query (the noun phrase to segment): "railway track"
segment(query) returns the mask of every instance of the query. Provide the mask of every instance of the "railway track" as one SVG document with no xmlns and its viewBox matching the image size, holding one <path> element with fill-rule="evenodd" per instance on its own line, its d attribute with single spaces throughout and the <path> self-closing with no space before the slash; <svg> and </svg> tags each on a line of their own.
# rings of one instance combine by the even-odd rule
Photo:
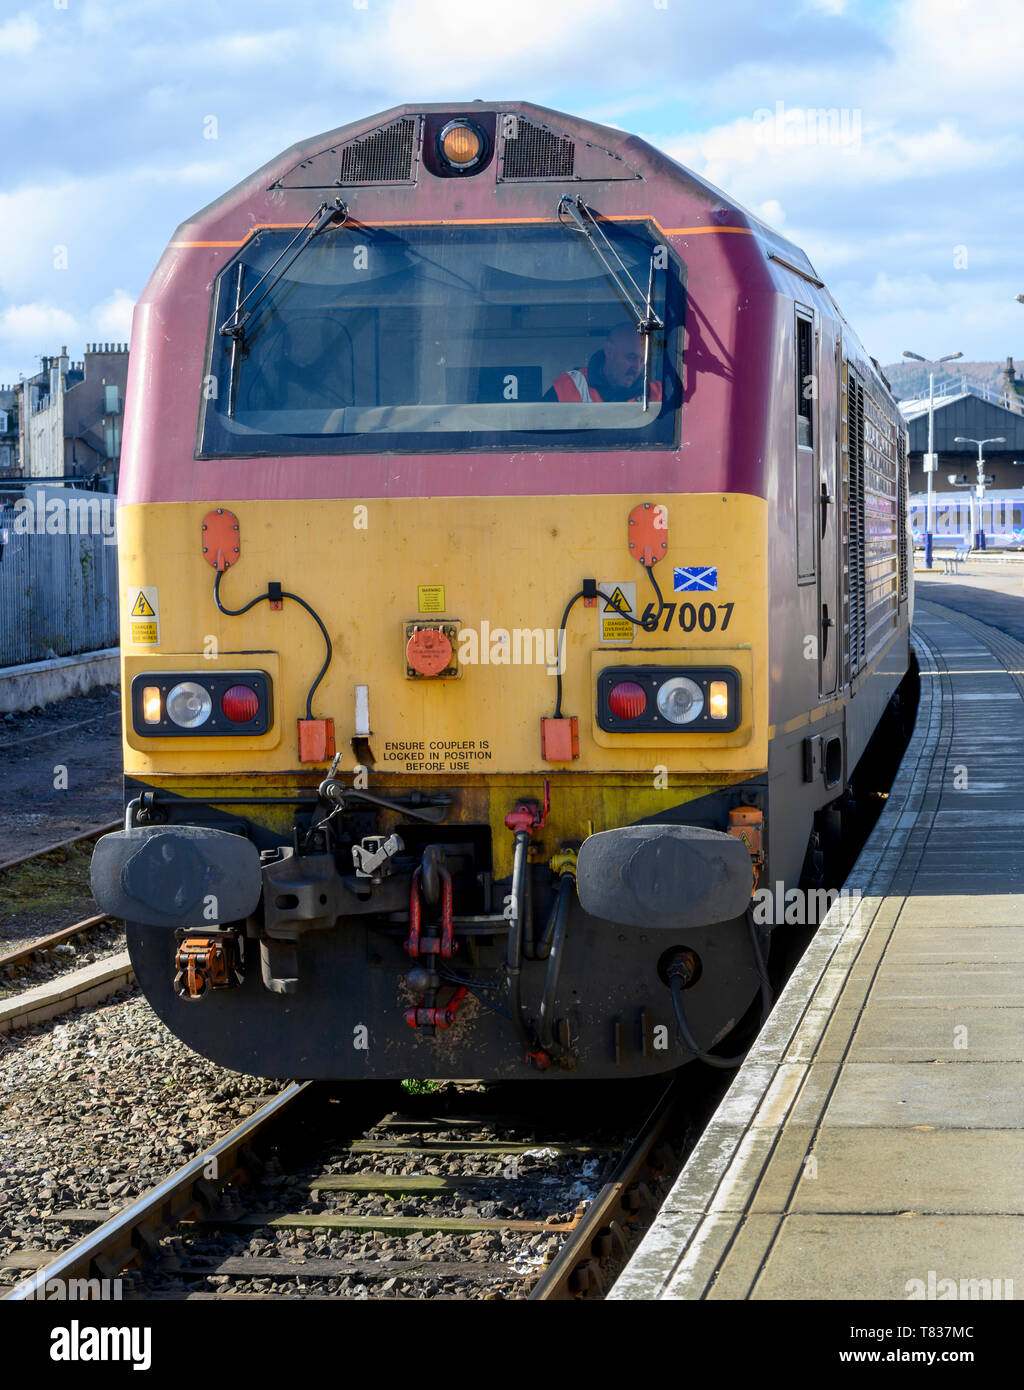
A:
<svg viewBox="0 0 1024 1390">
<path fill-rule="evenodd" d="M 88 718 L 70 723 L 59 727 L 0 741 L 0 752 L 9 751 L 27 744 L 56 738 L 73 730 L 94 725 L 102 720 L 121 716 L 120 706 L 114 709 L 101 711 Z"/>
<path fill-rule="evenodd" d="M 119 1212 L 59 1212 L 55 1219 L 98 1223 L 69 1250 L 55 1255 L 31 1250 L 0 1258 L 0 1281 L 34 1271 L 5 1296 L 13 1300 L 38 1298 L 51 1280 L 110 1279 L 132 1267 L 128 1297 L 135 1299 L 309 1298 L 528 1298 L 539 1301 L 601 1297 L 657 1207 L 659 1194 L 678 1166 L 679 1089 L 674 1080 L 665 1085 L 650 1112 L 618 1139 L 481 1138 L 480 1129 L 537 1130 L 534 1121 L 455 1114 L 433 1119 L 389 1115 L 366 1128 L 369 1137 L 317 1139 L 313 1158 L 299 1152 L 281 1172 L 279 1159 L 268 1150 L 276 1133 L 301 1129 L 301 1112 L 314 1106 L 320 1083 L 295 1083 L 163 1182 Z M 342 1239 L 351 1253 L 323 1253 Z M 296 1243 L 269 1252 L 281 1236 Z M 359 1091 L 364 1105 L 380 1087 Z M 352 1091 L 347 1089 L 344 1116 L 350 1115 Z"/>
<path fill-rule="evenodd" d="M 2 932 L 12 938 L 0 943 L 0 1033 L 46 1020 L 86 1002 L 97 1002 L 124 983 L 124 970 L 111 974 L 102 963 L 119 961 L 124 954 L 122 925 L 107 914 L 93 912 L 66 926 L 47 931 L 54 917 L 64 916 L 56 901 L 64 895 L 82 911 L 91 903 L 85 857 L 75 849 L 120 826 L 120 821 L 97 826 L 0 865 L 0 904 L 9 915 Z"/>
<path fill-rule="evenodd" d="M 50 960 L 57 948 L 102 927 L 114 925 L 117 920 L 106 914 L 97 914 L 0 955 L 0 980 L 10 979 L 22 970 L 34 964 Z"/>
<path fill-rule="evenodd" d="M 43 858 L 49 855 L 122 828 L 122 821 L 118 820 L 93 827 L 76 835 L 32 851 L 26 854 L 9 860 L 0 864 L 0 873 Z"/>
</svg>

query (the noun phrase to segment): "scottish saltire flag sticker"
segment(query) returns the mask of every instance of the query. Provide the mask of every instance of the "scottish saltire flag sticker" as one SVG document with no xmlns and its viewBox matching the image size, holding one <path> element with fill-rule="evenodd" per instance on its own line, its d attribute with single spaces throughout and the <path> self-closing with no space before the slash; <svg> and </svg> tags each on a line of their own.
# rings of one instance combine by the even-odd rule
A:
<svg viewBox="0 0 1024 1390">
<path fill-rule="evenodd" d="M 718 572 L 716 567 L 690 566 L 690 567 L 674 567 L 674 590 L 678 592 L 685 591 L 717 591 L 718 585 Z"/>
</svg>

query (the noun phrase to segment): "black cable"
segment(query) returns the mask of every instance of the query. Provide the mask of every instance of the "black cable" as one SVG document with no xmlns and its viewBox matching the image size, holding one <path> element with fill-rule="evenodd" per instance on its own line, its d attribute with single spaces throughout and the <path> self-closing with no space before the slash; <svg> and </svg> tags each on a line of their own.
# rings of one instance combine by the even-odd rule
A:
<svg viewBox="0 0 1024 1390">
<path fill-rule="evenodd" d="M 739 1067 L 746 1058 L 747 1052 L 730 1058 L 720 1057 L 702 1050 L 693 1037 L 687 1024 L 682 996 L 683 985 L 680 976 L 672 975 L 669 982 L 679 1032 L 686 1047 L 695 1057 L 711 1066 L 723 1069 Z M 756 969 L 761 987 L 762 1008 L 760 1026 L 764 1025 L 772 1006 L 773 996 L 751 911 L 748 907 L 745 915 Z"/>
<path fill-rule="evenodd" d="M 563 651 L 561 645 L 569 616 L 573 607 L 578 600 L 584 596 L 584 592 L 580 590 L 568 602 L 562 616 L 558 631 L 559 647 L 556 676 L 557 681 L 556 694 L 556 701 L 553 718 L 557 719 L 561 718 L 562 688 L 562 679 Z"/>
<path fill-rule="evenodd" d="M 645 566 L 658 600 L 658 612 L 646 623 L 636 617 L 627 609 L 623 609 L 615 600 L 615 595 L 608 595 L 597 587 L 596 596 L 604 600 L 615 613 L 628 620 L 635 626 L 651 633 L 656 630 L 665 607 L 663 597 L 654 575 L 653 566 Z M 556 700 L 553 718 L 561 718 L 562 693 L 563 635 L 572 609 L 577 601 L 587 595 L 581 589 L 568 602 L 562 616 L 558 631 L 559 635 L 559 650 L 556 677 Z"/>
<path fill-rule="evenodd" d="M 648 624 L 644 624 L 646 631 L 656 631 L 665 607 L 665 605 L 660 588 L 655 578 L 653 564 L 646 567 L 649 577 L 651 583 L 658 601 L 658 612 L 652 618 Z"/>
<path fill-rule="evenodd" d="M 746 1052 L 733 1057 L 719 1057 L 702 1050 L 691 1034 L 686 1020 L 682 996 L 682 983 L 679 977 L 671 977 L 670 982 L 670 989 L 679 1032 L 687 1050 L 700 1060 L 713 1067 L 721 1069 L 732 1069 L 740 1066 L 746 1058 Z"/>
<path fill-rule="evenodd" d="M 444 966 L 439 963 L 436 969 L 441 978 L 449 982 L 475 989 L 494 992 L 503 988 L 502 982 L 489 982 L 467 978 L 448 967 Z"/>
<path fill-rule="evenodd" d="M 326 656 L 323 664 L 308 692 L 306 700 L 306 718 L 312 720 L 312 703 L 315 692 L 326 674 L 333 656 L 333 647 L 325 625 L 314 609 L 302 598 L 292 593 L 283 590 L 274 598 L 289 599 L 297 603 L 313 617 L 320 629 L 326 645 Z M 214 592 L 215 603 L 220 612 L 228 616 L 241 616 L 262 601 L 269 601 L 272 597 L 269 591 L 256 597 L 240 608 L 230 609 L 224 606 L 220 598 L 220 586 L 224 571 L 218 570 L 215 577 Z"/>
<path fill-rule="evenodd" d="M 512 1021 L 511 1015 L 492 1000 L 486 997 L 481 991 L 490 991 L 501 987 L 494 985 L 486 985 L 479 982 L 471 982 L 461 978 L 455 973 L 439 969 L 438 973 L 447 984 L 455 984 L 464 988 L 484 1006 L 507 1021 Z"/>
</svg>

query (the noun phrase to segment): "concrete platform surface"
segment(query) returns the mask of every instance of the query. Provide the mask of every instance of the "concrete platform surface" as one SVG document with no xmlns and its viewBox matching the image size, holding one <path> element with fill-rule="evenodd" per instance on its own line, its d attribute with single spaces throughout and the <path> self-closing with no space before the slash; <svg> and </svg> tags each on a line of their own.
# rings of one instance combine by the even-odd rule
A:
<svg viewBox="0 0 1024 1390">
<path fill-rule="evenodd" d="M 613 1299 L 1000 1299 L 1024 1297 L 1024 754 L 1024 646 L 1006 633 L 943 605 L 939 586 L 930 586 L 914 620 L 922 693 L 915 731 L 884 810 L 839 899 L 816 934 L 658 1216 L 609 1296 Z"/>
<path fill-rule="evenodd" d="M 124 951 L 94 962 L 77 970 L 66 972 L 40 985 L 24 990 L 0 1003 L 0 1034 L 39 1024 L 78 1008 L 100 1002 L 132 982 L 134 975 L 128 952 Z"/>
</svg>

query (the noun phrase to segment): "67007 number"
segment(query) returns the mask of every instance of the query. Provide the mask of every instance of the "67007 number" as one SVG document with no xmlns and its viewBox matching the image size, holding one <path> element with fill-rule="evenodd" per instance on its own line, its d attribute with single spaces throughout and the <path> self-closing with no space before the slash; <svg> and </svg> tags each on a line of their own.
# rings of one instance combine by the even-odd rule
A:
<svg viewBox="0 0 1024 1390">
<path fill-rule="evenodd" d="M 733 602 L 716 605 L 710 603 L 694 604 L 686 602 L 680 604 L 670 603 L 664 604 L 664 619 L 662 630 L 669 633 L 674 617 L 683 632 L 691 632 L 698 629 L 704 632 L 723 631 L 728 627 L 734 606 Z M 650 632 L 657 630 L 660 616 L 653 602 L 647 606 L 640 618 L 643 629 Z M 721 610 L 721 621 L 717 610 Z"/>
</svg>

